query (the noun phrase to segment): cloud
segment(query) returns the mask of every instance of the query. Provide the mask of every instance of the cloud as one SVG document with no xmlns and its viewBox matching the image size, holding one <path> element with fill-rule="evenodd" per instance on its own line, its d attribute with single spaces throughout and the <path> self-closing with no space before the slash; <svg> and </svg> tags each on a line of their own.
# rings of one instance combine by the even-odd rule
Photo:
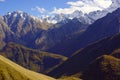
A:
<svg viewBox="0 0 120 80">
<path fill-rule="evenodd" d="M 69 14 L 73 12 L 74 12 L 74 11 L 79 9 L 79 7 L 75 7 L 65 8 L 61 8 L 57 9 L 55 6 L 54 9 L 51 13 L 50 11 L 50 14 L 61 14 L 61 13 L 65 14 Z"/>
<path fill-rule="evenodd" d="M 35 7 L 30 9 L 33 11 L 38 11 L 40 13 L 45 13 L 47 11 L 45 9 L 38 6 Z"/>
<path fill-rule="evenodd" d="M 4 2 L 6 0 L 0 0 L 0 2 Z"/>
<path fill-rule="evenodd" d="M 87 13 L 98 10 L 102 10 L 109 7 L 112 3 L 112 1 L 110 0 L 77 0 L 79 1 L 72 2 L 68 2 L 65 4 L 69 5 L 69 8 L 58 8 L 58 9 L 54 7 L 53 12 L 52 10 L 51 14 L 60 14 L 61 13 L 66 14 L 70 14 L 74 12 L 76 10 L 82 11 L 83 13 Z"/>
</svg>

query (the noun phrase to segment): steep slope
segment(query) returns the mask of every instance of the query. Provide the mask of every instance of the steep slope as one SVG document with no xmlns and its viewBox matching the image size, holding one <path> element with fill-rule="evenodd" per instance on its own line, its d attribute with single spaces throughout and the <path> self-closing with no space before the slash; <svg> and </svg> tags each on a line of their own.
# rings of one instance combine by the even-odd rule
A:
<svg viewBox="0 0 120 80">
<path fill-rule="evenodd" d="M 68 22 L 66 23 L 58 23 L 52 26 L 54 28 L 49 29 L 47 32 L 43 33 L 41 37 L 36 40 L 40 45 L 45 45 L 43 46 L 46 47 L 41 50 L 46 50 L 50 48 L 58 43 L 59 43 L 65 40 L 66 39 L 70 39 L 74 36 L 78 35 L 85 31 L 89 24 L 84 22 L 85 21 L 81 21 L 81 22 L 76 18 L 72 20 L 68 20 Z M 40 46 L 37 47 L 40 48 Z M 60 53 L 59 51 L 58 53 Z"/>
<path fill-rule="evenodd" d="M 56 77 L 60 77 L 62 75 L 72 75 L 76 73 L 84 71 L 92 61 L 94 61 L 96 58 L 106 54 L 110 54 L 115 50 L 119 48 L 120 48 L 120 34 L 118 34 L 118 35 L 106 38 L 97 42 L 94 42 L 96 43 L 90 45 L 85 48 L 79 50 L 74 53 L 74 55 L 58 67 L 49 73 L 48 75 Z"/>
<path fill-rule="evenodd" d="M 100 57 L 92 63 L 90 65 L 85 72 L 84 71 L 83 78 L 81 79 L 86 80 L 95 80 L 93 79 L 102 80 L 120 80 L 120 58 L 117 58 L 109 55 L 105 55 L 101 57 Z M 120 53 L 118 54 L 115 55 L 120 55 Z"/>
<path fill-rule="evenodd" d="M 8 14 L 3 16 L 4 21 L 7 25 L 10 30 L 13 34 L 11 37 L 10 35 L 8 39 L 6 36 L 4 40 L 6 43 L 11 42 L 15 42 L 23 45 L 27 47 L 36 49 L 45 50 L 52 47 L 56 44 L 62 41 L 64 41 L 64 39 L 72 38 L 70 37 L 77 34 L 79 34 L 83 31 L 85 31 L 87 27 L 90 23 L 88 22 L 90 21 L 83 17 L 79 18 L 81 19 L 75 18 L 73 20 L 67 19 L 64 20 L 66 21 L 62 21 L 56 24 L 52 24 L 42 21 L 38 18 L 32 16 L 24 12 L 19 11 L 15 11 L 11 13 L 9 11 Z"/>
<path fill-rule="evenodd" d="M 14 34 L 14 36 L 15 36 L 17 37 L 12 39 L 8 38 L 4 39 L 7 41 L 5 42 L 9 42 L 11 41 L 22 44 L 26 46 L 28 46 L 32 48 L 35 48 L 35 45 L 38 45 L 35 41 L 37 37 L 40 37 L 42 33 L 43 32 L 49 29 L 51 25 L 51 24 L 46 23 L 42 22 L 37 18 L 30 15 L 21 11 L 15 11 L 11 13 L 6 14 L 8 15 L 3 16 L 4 20 L 4 21 L 8 26 L 10 29 Z M 10 37 L 12 37 L 11 35 Z"/>
<path fill-rule="evenodd" d="M 0 45 L 1 43 L 0 49 L 2 49 L 2 48 L 5 44 L 4 40 L 5 36 L 5 34 L 3 30 L 2 24 L 0 24 Z M 3 23 L 1 17 L 0 18 L 0 23 Z"/>
<path fill-rule="evenodd" d="M 0 16 L 0 45 L 1 43 L 0 48 L 1 49 L 4 47 L 5 43 L 4 39 L 7 37 L 8 39 L 10 35 L 11 37 L 12 35 L 12 33 L 7 25 L 4 21 L 2 16 Z"/>
<path fill-rule="evenodd" d="M 48 50 L 48 51 L 56 53 L 58 53 L 58 52 L 63 54 L 64 55 L 69 56 L 74 52 L 79 49 L 87 46 L 87 45 L 96 41 L 104 38 L 107 37 L 114 35 L 118 33 L 119 33 L 120 27 L 120 17 L 119 19 L 120 15 L 120 8 L 117 9 L 117 10 L 112 13 L 110 13 L 106 16 L 96 21 L 91 25 L 90 25 L 84 33 L 76 37 L 71 38 L 73 39 L 68 39 L 64 41 L 63 42 L 58 44 L 52 48 Z"/>
<path fill-rule="evenodd" d="M 12 43 L 9 43 L 4 47 L 0 53 L 2 54 L 0 55 L 2 55 L 18 64 L 28 69 L 38 72 L 48 72 L 50 71 L 57 66 L 66 60 L 67 58 L 63 56 L 50 53 L 46 52 L 44 52 L 40 51 L 27 48 L 21 45 L 17 44 L 10 42 Z"/>
<path fill-rule="evenodd" d="M 36 73 L 32 71 L 30 71 L 18 65 L 7 59 L 2 56 L 0 56 L 0 80 L 54 80 L 56 79 L 40 74 Z"/>
</svg>

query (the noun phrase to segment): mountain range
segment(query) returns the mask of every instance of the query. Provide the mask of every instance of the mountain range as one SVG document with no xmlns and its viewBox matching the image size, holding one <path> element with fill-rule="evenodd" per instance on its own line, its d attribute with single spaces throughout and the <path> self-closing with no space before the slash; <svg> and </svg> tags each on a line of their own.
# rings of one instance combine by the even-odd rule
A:
<svg viewBox="0 0 120 80">
<path fill-rule="evenodd" d="M 120 19 L 119 18 L 120 14 L 120 10 L 119 8 L 113 12 L 108 14 L 104 17 L 100 19 L 97 20 L 86 29 L 88 30 L 85 30 L 82 34 L 77 36 L 78 37 L 74 36 L 73 38 L 64 40 L 64 41 L 60 43 L 48 50 L 49 52 L 58 53 L 58 52 L 61 53 L 66 56 L 69 56 L 73 53 L 80 48 L 83 48 L 87 46 L 87 45 L 99 40 L 103 39 L 103 38 L 111 36 L 119 33 L 120 27 L 119 23 Z"/>
<path fill-rule="evenodd" d="M 104 11 L 100 11 L 92 12 L 88 14 L 85 14 L 80 11 L 76 11 L 69 15 L 59 14 L 58 16 L 56 13 L 55 17 L 51 17 L 56 19 L 61 20 L 56 22 L 58 23 L 50 23 L 44 20 L 46 18 L 40 18 L 32 16 L 31 15 L 21 11 L 8 12 L 7 14 L 1 17 L 1 23 L 5 25 L 4 29 L 1 26 L 1 38 L 0 42 L 4 45 L 9 42 L 13 42 L 24 45 L 25 46 L 31 48 L 47 51 L 58 53 L 66 53 L 67 54 L 70 53 L 69 57 L 75 50 L 74 49 L 70 52 L 69 50 L 65 51 L 64 50 L 60 48 L 62 43 L 66 43 L 66 46 L 68 46 L 66 42 L 66 41 L 71 43 L 72 44 L 70 40 L 79 37 L 80 34 L 84 32 L 87 28 L 89 26 L 95 22 L 97 20 L 105 16 L 108 13 L 113 11 L 113 6 L 115 10 L 118 6 L 119 8 L 119 1 L 115 0 L 117 1 L 113 1 L 113 3 L 109 8 L 109 12 L 106 8 Z M 56 49 L 54 51 L 50 49 L 54 47 L 60 49 L 64 51 L 64 52 L 61 51 Z M 50 21 L 52 21 L 51 18 L 50 19 L 49 17 Z M 64 48 L 63 45 L 62 47 Z M 103 14 L 104 16 L 102 16 Z M 48 20 L 47 18 L 46 20 Z M 74 42 L 73 40 L 72 42 Z M 68 55 L 64 55 L 66 56 Z M 2 46 L 1 47 L 2 49 Z"/>
<path fill-rule="evenodd" d="M 71 14 L 67 14 L 61 13 L 62 14 L 58 13 L 60 14 L 55 14 L 51 16 L 52 15 L 44 15 L 40 17 L 39 17 L 41 21 L 55 24 L 60 22 L 63 21 L 61 22 L 66 22 L 66 19 L 71 19 L 71 20 L 75 18 L 81 19 L 87 21 L 88 23 L 92 23 L 96 20 L 105 16 L 109 13 L 110 13 L 120 7 L 120 1 L 118 0 L 111 0 L 112 2 L 112 3 L 108 8 L 104 9 L 101 11 L 100 10 L 91 12 L 87 14 L 82 12 L 83 11 L 76 10 L 72 13 Z M 100 8 L 102 8 L 101 6 Z"/>
<path fill-rule="evenodd" d="M 81 34 L 81 32 L 85 31 L 89 24 L 83 20 L 84 21 L 80 21 L 80 20 L 76 18 L 72 20 L 68 19 L 67 18 L 67 23 L 59 22 L 61 23 L 53 24 L 45 22 L 41 22 L 38 18 L 34 18 L 34 17 L 26 13 L 20 11 L 16 11 L 12 13 L 8 13 L 8 14 L 3 16 L 0 20 L 1 20 L 1 38 L 0 42 L 3 44 L 10 42 L 14 42 L 20 44 L 21 44 L 27 47 L 36 49 L 45 50 L 51 47 L 67 38 L 69 38 L 74 35 L 79 34 Z M 2 49 L 2 46 L 1 47 Z"/>
<path fill-rule="evenodd" d="M 50 75 L 50 76 L 59 77 L 66 75 L 66 76 L 70 76 L 70 75 L 79 74 L 83 74 L 83 76 L 79 76 L 79 77 L 82 77 L 85 78 L 85 80 L 93 80 L 93 79 L 97 79 L 97 80 L 117 80 L 116 78 L 118 78 L 118 80 L 119 80 L 120 76 L 119 72 L 120 73 L 119 67 L 120 67 L 119 63 L 120 64 L 120 60 L 119 60 L 119 48 L 120 48 L 120 34 L 118 34 L 114 36 L 111 36 L 112 37 L 105 38 L 99 41 L 98 41 L 86 47 L 75 52 L 73 56 L 68 59 L 69 59 L 49 73 L 47 74 Z M 107 72 L 106 73 L 104 69 L 108 69 L 106 71 L 108 71 L 109 73 L 111 73 L 110 75 L 109 74 L 107 74 Z M 109 67 L 112 67 L 112 70 L 115 72 L 112 72 L 112 73 L 110 72 L 111 68 L 109 69 Z M 111 77 L 113 76 L 116 76 L 116 77 L 113 77 L 113 79 Z M 105 63 L 102 65 L 102 63 Z M 101 78 L 104 78 L 104 79 L 101 79 Z M 102 71 L 103 69 L 104 71 Z M 101 71 L 103 72 L 101 73 Z M 111 79 L 109 79 L 110 77 Z M 111 76 L 111 77 L 108 76 Z"/>
<path fill-rule="evenodd" d="M 112 4 L 109 8 L 105 9 L 102 11 L 98 11 L 92 12 L 88 14 L 85 14 L 80 11 L 76 11 L 71 14 L 67 15 L 63 14 L 57 14 L 53 16 L 51 16 L 35 17 L 27 13 L 21 11 L 17 11 L 9 12 L 6 15 L 0 16 L 0 80 L 57 80 L 81 80 L 79 79 L 86 80 L 120 80 L 120 24 L 120 10 L 119 6 L 120 2 L 119 0 L 114 0 Z M 49 76 L 44 76 L 47 75 Z"/>
</svg>

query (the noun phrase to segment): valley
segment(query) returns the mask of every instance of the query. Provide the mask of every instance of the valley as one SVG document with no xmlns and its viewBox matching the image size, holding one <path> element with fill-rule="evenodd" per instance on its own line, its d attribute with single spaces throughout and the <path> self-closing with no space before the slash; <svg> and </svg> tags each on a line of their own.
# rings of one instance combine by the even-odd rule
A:
<svg viewBox="0 0 120 80">
<path fill-rule="evenodd" d="M 34 1 L 33 4 L 20 6 L 21 5 L 16 5 L 16 7 L 11 7 L 10 5 L 11 10 L 5 10 L 7 11 L 6 15 L 3 9 L 0 13 L 0 28 L 0 80 L 120 80 L 120 5 L 120 0 L 100 0 L 102 1 L 94 0 L 88 0 L 84 1 L 84 0 L 70 1 L 64 2 L 61 0 L 62 4 L 57 2 L 56 3 L 56 7 L 53 7 L 53 11 L 45 9 L 54 4 L 55 6 L 55 1 L 51 1 L 51 5 L 47 3 L 49 5 L 43 5 L 40 1 Z M 2 4 L 12 4 L 6 2 L 10 2 L 6 0 L 0 0 L 0 5 L 3 6 Z M 63 8 L 56 8 L 59 6 L 65 5 L 69 7 Z M 33 7 L 34 4 L 42 5 L 45 7 L 43 8 L 39 6 Z M 27 10 L 31 5 L 32 7 L 31 9 Z M 18 6 L 24 8 L 22 9 L 18 8 Z M 25 5 L 27 1 L 25 0 Z"/>
</svg>

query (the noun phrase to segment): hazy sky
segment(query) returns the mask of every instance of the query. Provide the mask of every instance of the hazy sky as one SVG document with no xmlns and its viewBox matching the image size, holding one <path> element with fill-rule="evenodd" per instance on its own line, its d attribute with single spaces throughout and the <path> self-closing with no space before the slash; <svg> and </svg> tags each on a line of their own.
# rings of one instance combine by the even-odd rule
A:
<svg viewBox="0 0 120 80">
<path fill-rule="evenodd" d="M 3 15 L 7 13 L 8 12 L 14 12 L 12 11 L 20 10 L 28 13 L 35 16 L 42 15 L 57 14 L 61 13 L 68 14 L 69 14 L 75 11 L 76 10 L 80 10 L 84 12 L 84 13 L 88 13 L 92 11 L 105 9 L 106 8 L 110 6 L 112 2 L 110 1 L 112 0 L 0 0 L 0 15 Z"/>
</svg>

